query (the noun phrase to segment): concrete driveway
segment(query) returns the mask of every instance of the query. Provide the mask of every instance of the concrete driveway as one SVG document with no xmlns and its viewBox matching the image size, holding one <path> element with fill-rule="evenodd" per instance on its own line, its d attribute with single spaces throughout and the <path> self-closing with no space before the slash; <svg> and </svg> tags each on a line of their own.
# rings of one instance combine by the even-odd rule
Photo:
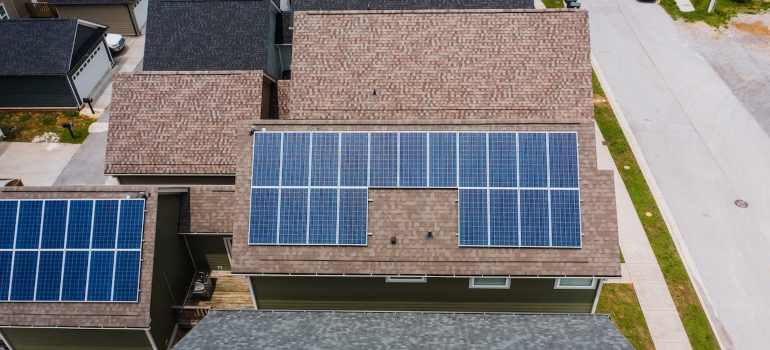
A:
<svg viewBox="0 0 770 350">
<path fill-rule="evenodd" d="M 725 349 L 766 349 L 770 339 L 770 229 L 770 138 L 709 63 L 680 38 L 677 27 L 659 5 L 627 0 L 594 0 L 582 4 L 590 13 L 592 50 L 637 141 L 672 214 L 674 235 L 680 232 L 700 279 L 695 281 Z M 748 201 L 749 208 L 739 208 L 733 202 L 738 199 Z"/>
<path fill-rule="evenodd" d="M 76 144 L 46 143 L 2 142 L 0 146 L 0 178 L 20 178 L 26 186 L 51 186 L 76 152 L 81 146 Z"/>
</svg>

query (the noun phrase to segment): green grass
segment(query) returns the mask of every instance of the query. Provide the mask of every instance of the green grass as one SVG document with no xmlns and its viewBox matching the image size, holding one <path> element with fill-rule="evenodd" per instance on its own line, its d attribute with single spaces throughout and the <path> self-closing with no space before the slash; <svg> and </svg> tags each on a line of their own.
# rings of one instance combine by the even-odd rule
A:
<svg viewBox="0 0 770 350">
<path fill-rule="evenodd" d="M 77 111 L 57 110 L 2 110 L 0 113 L 0 128 L 6 137 L 4 141 L 17 142 L 29 142 L 36 136 L 42 135 L 47 132 L 54 132 L 60 136 L 60 142 L 67 143 L 82 143 L 88 135 L 88 127 L 97 120 L 86 116 L 81 116 Z M 74 140 L 67 130 L 60 125 L 66 122 L 74 123 L 72 130 L 75 136 Z M 16 126 L 17 130 L 13 133 L 8 132 L 11 126 Z"/>
<path fill-rule="evenodd" d="M 608 143 L 608 147 L 629 194 L 646 233 L 663 274 L 693 349 L 720 349 L 708 320 L 677 251 L 675 245 L 642 173 L 620 126 L 608 102 L 599 102 L 594 104 L 595 119 L 604 138 Z M 593 78 L 594 94 L 606 98 L 595 74 Z M 644 214 L 648 212 L 653 213 L 649 217 Z M 631 168 L 625 170 L 624 165 Z"/>
<path fill-rule="evenodd" d="M 622 250 L 619 250 L 620 254 L 620 261 L 621 263 L 625 263 L 625 260 L 623 255 Z"/>
<path fill-rule="evenodd" d="M 710 0 L 690 0 L 695 8 L 694 12 L 680 12 L 676 4 L 675 0 L 660 0 L 660 4 L 674 20 L 681 18 L 689 22 L 702 21 L 714 27 L 721 27 L 726 25 L 732 17 L 742 13 L 751 14 L 758 13 L 770 9 L 770 3 L 763 0 L 748 0 L 744 1 L 728 0 L 718 0 L 714 12 L 710 14 L 707 12 Z"/>
<path fill-rule="evenodd" d="M 541 0 L 546 7 L 547 8 L 564 8 L 565 6 L 563 0 Z"/>
<path fill-rule="evenodd" d="M 620 331 L 637 350 L 646 349 L 654 349 L 654 345 L 635 291 L 632 284 L 623 284 L 605 283 L 602 288 L 602 292 L 597 305 L 596 312 L 603 314 L 608 314 L 612 317 L 613 322 Z"/>
</svg>

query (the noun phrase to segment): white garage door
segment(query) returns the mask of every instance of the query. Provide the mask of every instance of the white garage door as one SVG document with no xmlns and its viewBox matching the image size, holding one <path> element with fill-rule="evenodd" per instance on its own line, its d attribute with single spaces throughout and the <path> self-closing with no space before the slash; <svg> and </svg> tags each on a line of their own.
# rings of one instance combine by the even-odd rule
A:
<svg viewBox="0 0 770 350">
<path fill-rule="evenodd" d="M 90 97 L 94 89 L 103 76 L 111 69 L 111 63 L 109 55 L 104 45 L 100 44 L 97 48 L 76 72 L 73 78 L 75 86 L 79 94 L 81 99 L 85 97 Z"/>
<path fill-rule="evenodd" d="M 139 0 L 134 5 L 134 14 L 137 21 L 138 27 L 141 29 L 145 24 L 147 20 L 148 8 L 148 4 L 149 0 Z"/>
</svg>

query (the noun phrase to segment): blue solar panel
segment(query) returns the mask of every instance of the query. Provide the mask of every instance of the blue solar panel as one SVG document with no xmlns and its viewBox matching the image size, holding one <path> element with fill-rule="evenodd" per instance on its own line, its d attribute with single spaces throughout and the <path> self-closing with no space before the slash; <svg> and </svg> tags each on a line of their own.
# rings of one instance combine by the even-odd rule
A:
<svg viewBox="0 0 770 350">
<path fill-rule="evenodd" d="M 42 213 L 43 201 L 37 200 L 33 201 L 20 201 L 19 215 L 17 224 L 16 243 L 15 248 L 20 249 L 37 249 L 39 245 L 41 218 Z"/>
<path fill-rule="evenodd" d="M 581 243 L 580 212 L 580 202 L 578 190 L 553 190 L 551 193 L 551 217 L 552 245 L 560 247 L 579 247 Z"/>
<path fill-rule="evenodd" d="M 37 265 L 38 253 L 37 251 L 16 251 L 14 257 L 12 276 L 11 282 L 12 284 L 11 289 L 10 300 L 17 301 L 33 301 Z"/>
<path fill-rule="evenodd" d="M 118 200 L 97 200 L 95 203 L 95 212 L 92 237 L 92 243 L 90 247 L 100 249 L 111 249 L 116 247 L 116 238 L 118 207 Z"/>
<path fill-rule="evenodd" d="M 547 187 L 547 164 L 546 137 L 546 133 L 521 133 L 519 136 L 519 175 L 521 187 Z"/>
<path fill-rule="evenodd" d="M 281 186 L 307 186 L 309 178 L 310 137 L 310 133 L 285 133 L 283 137 L 282 152 L 282 161 Z M 278 162 L 271 166 L 278 167 Z"/>
<path fill-rule="evenodd" d="M 12 249 L 13 245 L 17 214 L 17 210 L 19 203 L 18 201 L 0 201 L 0 249 Z"/>
<path fill-rule="evenodd" d="M 60 286 L 62 274 L 63 255 L 63 251 L 41 251 L 38 268 L 35 300 L 40 301 L 58 301 L 60 296 Z"/>
<path fill-rule="evenodd" d="M 368 150 L 369 137 L 369 133 L 342 133 L 341 147 L 340 178 L 340 186 L 349 186 L 366 187 L 368 179 L 368 158 L 369 148 Z"/>
<path fill-rule="evenodd" d="M 550 186 L 556 188 L 577 188 L 578 184 L 577 135 L 574 133 L 550 133 L 548 146 L 549 150 L 550 182 Z"/>
<path fill-rule="evenodd" d="M 113 291 L 113 301 L 134 301 L 138 300 L 139 282 L 139 273 L 141 260 L 139 251 L 118 251 L 115 263 L 115 273 Z"/>
<path fill-rule="evenodd" d="M 339 177 L 338 173 L 339 167 L 339 151 L 340 141 L 338 133 L 313 133 L 312 140 L 312 163 L 311 186 L 337 186 Z"/>
<path fill-rule="evenodd" d="M 87 301 L 110 301 L 111 297 L 113 277 L 114 251 L 92 251 L 89 270 L 87 297 Z"/>
<path fill-rule="evenodd" d="M 492 189 L 489 194 L 490 198 L 489 202 L 490 210 L 490 246 L 519 246 L 519 241 L 518 234 L 519 230 L 518 225 L 518 190 L 498 190 Z"/>
<path fill-rule="evenodd" d="M 277 244 L 279 189 L 276 188 L 252 188 L 250 224 L 249 242 L 257 244 Z"/>
<path fill-rule="evenodd" d="M 278 234 L 279 240 L 279 244 L 307 244 L 308 204 L 308 189 L 285 188 L 281 190 L 280 207 L 280 229 Z"/>
<path fill-rule="evenodd" d="M 400 133 L 400 180 L 399 187 L 427 187 L 427 133 L 409 133 Z"/>
<path fill-rule="evenodd" d="M 310 208 L 309 239 L 309 244 L 336 244 L 337 236 L 337 215 L 338 193 L 337 189 L 325 189 L 310 189 Z"/>
<path fill-rule="evenodd" d="M 459 241 L 461 246 L 485 246 L 489 245 L 488 217 L 488 195 L 486 189 L 459 189 L 459 226 L 460 232 Z"/>
<path fill-rule="evenodd" d="M 370 172 L 369 187 L 397 187 L 398 169 L 398 133 L 370 133 Z"/>
<path fill-rule="evenodd" d="M 550 246 L 549 228 L 548 190 L 521 190 L 520 195 L 521 227 L 521 246 Z"/>
<path fill-rule="evenodd" d="M 92 220 L 94 201 L 90 200 L 72 200 L 69 205 L 68 226 L 66 247 L 70 249 L 85 249 L 90 248 L 91 232 Z"/>
<path fill-rule="evenodd" d="M 85 293 L 86 289 L 89 255 L 89 251 L 67 251 L 65 254 L 65 264 L 64 268 L 62 292 L 61 301 L 81 301 L 85 300 Z"/>
<path fill-rule="evenodd" d="M 365 245 L 367 241 L 367 226 L 368 192 L 367 188 L 356 188 L 354 189 L 340 189 L 339 200 L 339 225 L 338 244 L 347 245 Z"/>
<path fill-rule="evenodd" d="M 8 300 L 10 281 L 10 275 L 12 263 L 13 251 L 0 251 L 0 301 L 4 301 Z"/>
<path fill-rule="evenodd" d="M 453 188 L 457 187 L 457 133 L 437 133 L 429 133 L 429 171 L 430 177 L 429 186 L 434 187 Z"/>
<path fill-rule="evenodd" d="M 517 142 L 515 133 L 489 133 L 489 165 L 490 173 L 489 175 L 490 187 L 495 187 L 512 188 L 517 186 L 517 149 L 516 144 Z"/>
<path fill-rule="evenodd" d="M 144 200 L 120 200 L 120 222 L 118 230 L 118 236 L 117 249 L 141 249 L 144 215 Z"/>
<path fill-rule="evenodd" d="M 254 136 L 253 166 L 252 181 L 252 186 L 278 186 L 280 177 L 280 166 L 275 166 L 281 163 L 281 142 L 282 134 L 278 133 L 274 133 L 256 132 Z"/>
<path fill-rule="evenodd" d="M 68 202 L 65 200 L 49 200 L 45 202 L 44 209 L 41 248 L 46 249 L 60 249 L 64 247 L 65 231 L 66 227 L 67 211 Z"/>
<path fill-rule="evenodd" d="M 459 187 L 487 187 L 487 166 L 486 133 L 459 133 Z"/>
</svg>

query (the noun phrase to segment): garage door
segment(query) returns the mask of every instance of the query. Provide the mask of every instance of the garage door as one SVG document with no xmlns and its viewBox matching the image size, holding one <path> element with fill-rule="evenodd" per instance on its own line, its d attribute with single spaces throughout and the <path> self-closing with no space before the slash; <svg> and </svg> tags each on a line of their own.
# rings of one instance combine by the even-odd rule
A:
<svg viewBox="0 0 770 350">
<path fill-rule="evenodd" d="M 141 29 L 145 24 L 147 20 L 148 4 L 149 0 L 138 0 L 134 5 L 134 13 L 137 23 L 139 29 Z"/>
<path fill-rule="evenodd" d="M 111 69 L 111 63 L 109 54 L 103 45 L 99 45 L 95 51 L 90 56 L 76 72 L 73 78 L 74 83 L 81 99 L 85 97 L 90 97 L 94 89 L 103 76 Z"/>
</svg>

